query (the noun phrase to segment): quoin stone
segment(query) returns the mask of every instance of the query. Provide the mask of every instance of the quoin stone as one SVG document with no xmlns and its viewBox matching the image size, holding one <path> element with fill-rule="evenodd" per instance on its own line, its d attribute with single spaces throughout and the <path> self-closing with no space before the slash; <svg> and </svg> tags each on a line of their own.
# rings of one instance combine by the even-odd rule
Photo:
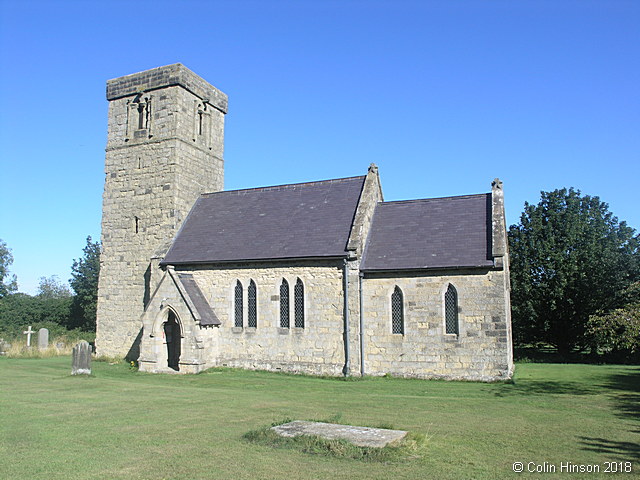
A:
<svg viewBox="0 0 640 480">
<path fill-rule="evenodd" d="M 91 375 L 91 355 L 92 349 L 90 344 L 86 341 L 82 341 L 72 348 L 72 375 Z"/>
<path fill-rule="evenodd" d="M 384 200 L 378 167 L 372 163 L 360 176 L 228 191 L 223 190 L 224 119 L 227 112 L 227 96 L 179 63 L 107 81 L 109 107 L 102 223 L 102 247 L 97 310 L 97 354 L 138 360 L 140 371 L 159 373 L 196 373 L 211 367 L 223 366 L 324 375 L 375 375 L 491 381 L 510 378 L 513 372 L 509 270 L 503 183 L 496 177 L 482 194 L 397 201 Z"/>
<path fill-rule="evenodd" d="M 39 350 L 44 350 L 48 348 L 49 344 L 49 330 L 46 328 L 40 328 L 38 332 L 38 346 Z"/>
</svg>

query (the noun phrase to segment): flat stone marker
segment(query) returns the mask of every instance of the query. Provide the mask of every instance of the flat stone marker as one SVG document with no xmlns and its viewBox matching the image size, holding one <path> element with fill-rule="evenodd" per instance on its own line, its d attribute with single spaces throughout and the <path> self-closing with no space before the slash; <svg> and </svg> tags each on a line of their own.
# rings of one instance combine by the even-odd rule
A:
<svg viewBox="0 0 640 480">
<path fill-rule="evenodd" d="M 313 435 L 328 439 L 344 439 L 358 446 L 367 447 L 383 447 L 392 442 L 398 441 L 404 438 L 408 432 L 405 431 L 344 425 L 319 422 L 301 421 L 295 421 L 272 427 L 275 432 L 284 437 L 293 437 L 301 435 Z"/>
<path fill-rule="evenodd" d="M 40 328 L 38 332 L 38 348 L 41 350 L 47 349 L 49 344 L 49 330 L 45 328 Z"/>
<path fill-rule="evenodd" d="M 72 375 L 91 374 L 91 347 L 89 343 L 85 341 L 81 341 L 72 349 Z"/>
</svg>

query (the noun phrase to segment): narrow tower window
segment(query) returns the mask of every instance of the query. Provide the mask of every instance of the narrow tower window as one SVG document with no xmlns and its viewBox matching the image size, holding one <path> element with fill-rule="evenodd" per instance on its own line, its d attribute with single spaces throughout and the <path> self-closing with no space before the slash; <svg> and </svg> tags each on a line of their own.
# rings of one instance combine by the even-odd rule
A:
<svg viewBox="0 0 640 480">
<path fill-rule="evenodd" d="M 255 328 L 257 327 L 257 290 L 255 282 L 251 279 L 248 289 L 248 327 Z"/>
<path fill-rule="evenodd" d="M 243 288 L 241 282 L 238 280 L 235 289 L 235 309 L 234 307 L 235 319 L 234 326 L 242 328 L 243 324 Z"/>
<path fill-rule="evenodd" d="M 294 290 L 294 304 L 295 322 L 294 324 L 296 328 L 304 328 L 304 290 L 304 286 L 302 281 L 298 278 L 295 285 Z"/>
<path fill-rule="evenodd" d="M 283 280 L 280 287 L 280 328 L 289 328 L 290 324 L 289 298 L 289 285 L 285 278 Z"/>
<path fill-rule="evenodd" d="M 445 294 L 445 325 L 447 334 L 459 334 L 458 304 L 457 290 L 450 283 Z"/>
<path fill-rule="evenodd" d="M 135 232 L 136 234 L 139 233 L 139 218 L 136 216 L 134 217 L 135 221 Z"/>
<path fill-rule="evenodd" d="M 200 111 L 198 113 L 199 118 L 198 120 L 199 124 L 198 129 L 198 134 L 201 135 L 202 135 L 203 131 L 203 113 L 204 112 Z"/>
<path fill-rule="evenodd" d="M 404 334 L 404 319 L 403 296 L 402 290 L 397 286 L 396 286 L 391 296 L 392 327 L 392 334 Z"/>
<path fill-rule="evenodd" d="M 141 102 L 138 105 L 137 109 L 138 113 L 138 129 L 144 129 L 145 127 L 145 104 Z"/>
</svg>

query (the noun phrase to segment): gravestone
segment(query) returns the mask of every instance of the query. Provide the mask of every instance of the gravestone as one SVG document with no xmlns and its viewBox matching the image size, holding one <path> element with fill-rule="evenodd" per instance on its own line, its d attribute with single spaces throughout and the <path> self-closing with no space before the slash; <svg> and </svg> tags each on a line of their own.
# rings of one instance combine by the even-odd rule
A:
<svg viewBox="0 0 640 480">
<path fill-rule="evenodd" d="M 357 446 L 381 448 L 390 443 L 402 440 L 407 435 L 406 431 L 346 425 L 334 424 L 321 422 L 301 421 L 295 421 L 272 427 L 272 429 L 282 437 L 295 437 L 301 435 L 312 435 L 321 437 L 327 439 L 343 439 L 348 441 Z"/>
<path fill-rule="evenodd" d="M 91 348 L 88 342 L 83 340 L 73 347 L 72 354 L 72 375 L 91 374 Z"/>
<path fill-rule="evenodd" d="M 0 356 L 2 356 L 6 355 L 6 352 L 10 345 L 5 342 L 4 339 L 0 339 Z"/>
<path fill-rule="evenodd" d="M 36 332 L 34 331 L 33 331 L 31 326 L 28 326 L 28 329 L 22 333 L 27 335 L 27 343 L 26 347 L 29 348 L 31 347 L 31 336 Z"/>
<path fill-rule="evenodd" d="M 49 344 L 49 330 L 45 328 L 40 328 L 38 332 L 38 346 L 39 350 L 43 350 L 48 348 Z"/>
</svg>

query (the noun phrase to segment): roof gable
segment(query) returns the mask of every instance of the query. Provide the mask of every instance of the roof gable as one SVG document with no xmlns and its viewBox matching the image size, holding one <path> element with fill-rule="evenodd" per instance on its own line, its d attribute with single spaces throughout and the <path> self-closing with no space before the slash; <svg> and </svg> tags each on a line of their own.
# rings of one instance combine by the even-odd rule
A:
<svg viewBox="0 0 640 480">
<path fill-rule="evenodd" d="M 162 262 L 164 264 L 212 263 L 220 262 L 296 258 L 335 257 L 346 256 L 346 248 L 355 213 L 365 180 L 364 176 L 341 179 L 205 194 L 198 198 Z"/>
<path fill-rule="evenodd" d="M 372 271 L 443 268 L 488 267 L 494 266 L 491 254 L 491 194 L 474 195 L 392 202 L 382 202 L 377 205 L 361 269 L 365 271 Z"/>
</svg>

